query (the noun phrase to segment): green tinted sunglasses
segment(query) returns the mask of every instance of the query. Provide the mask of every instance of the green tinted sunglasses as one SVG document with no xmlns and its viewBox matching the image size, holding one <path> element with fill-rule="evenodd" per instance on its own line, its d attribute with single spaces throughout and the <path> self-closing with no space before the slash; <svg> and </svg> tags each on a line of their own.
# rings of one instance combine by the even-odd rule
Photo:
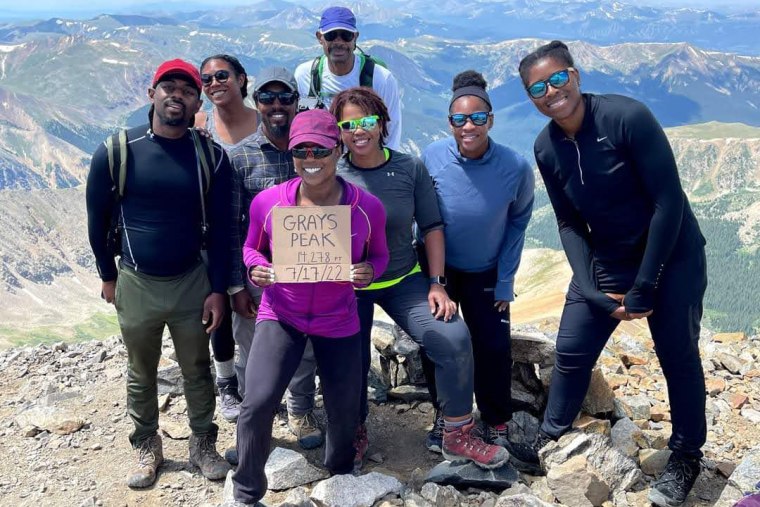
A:
<svg viewBox="0 0 760 507">
<path fill-rule="evenodd" d="M 351 132 L 355 131 L 359 128 L 366 131 L 373 130 L 378 126 L 379 116 L 373 114 L 372 116 L 368 116 L 357 119 L 347 120 L 341 121 L 337 123 L 338 127 L 343 131 L 347 132 Z"/>
</svg>

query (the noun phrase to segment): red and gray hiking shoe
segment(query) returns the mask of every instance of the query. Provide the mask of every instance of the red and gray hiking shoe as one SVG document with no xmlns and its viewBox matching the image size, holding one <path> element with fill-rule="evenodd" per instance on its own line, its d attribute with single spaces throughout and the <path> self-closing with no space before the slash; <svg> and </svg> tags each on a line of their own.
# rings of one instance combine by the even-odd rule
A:
<svg viewBox="0 0 760 507">
<path fill-rule="evenodd" d="M 444 430 L 442 452 L 446 459 L 452 461 L 469 461 L 482 468 L 491 469 L 504 465 L 509 459 L 509 454 L 506 449 L 500 446 L 485 443 L 482 439 L 474 421 L 453 430 Z"/>
<path fill-rule="evenodd" d="M 360 470 L 363 465 L 366 453 L 369 445 L 366 424 L 360 424 L 357 429 L 353 444 L 356 451 L 354 461 L 354 472 Z"/>
</svg>

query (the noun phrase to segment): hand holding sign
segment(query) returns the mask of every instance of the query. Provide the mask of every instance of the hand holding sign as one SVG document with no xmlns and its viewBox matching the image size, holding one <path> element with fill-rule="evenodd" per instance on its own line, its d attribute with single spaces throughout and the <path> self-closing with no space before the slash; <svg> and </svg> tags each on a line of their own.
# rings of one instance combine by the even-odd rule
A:
<svg viewBox="0 0 760 507">
<path fill-rule="evenodd" d="M 272 213 L 272 253 L 274 276 L 277 283 L 310 283 L 324 281 L 351 281 L 351 222 L 349 206 L 310 206 L 276 207 Z M 359 275 L 363 280 L 367 276 L 362 269 Z"/>
<path fill-rule="evenodd" d="M 366 262 L 356 264 L 352 264 L 350 268 L 350 281 L 357 286 L 365 286 L 370 284 L 374 277 L 374 270 L 372 265 Z"/>
<path fill-rule="evenodd" d="M 275 282 L 275 273 L 274 269 L 266 266 L 257 265 L 250 268 L 249 273 L 250 278 L 257 286 L 262 287 L 266 287 L 270 285 Z"/>
</svg>

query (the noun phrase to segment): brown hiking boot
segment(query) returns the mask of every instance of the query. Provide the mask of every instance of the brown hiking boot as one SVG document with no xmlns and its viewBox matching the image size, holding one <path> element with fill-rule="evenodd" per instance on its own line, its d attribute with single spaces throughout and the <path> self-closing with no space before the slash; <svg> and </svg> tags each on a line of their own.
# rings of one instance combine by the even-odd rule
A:
<svg viewBox="0 0 760 507">
<path fill-rule="evenodd" d="M 130 473 L 127 479 L 127 483 L 130 488 L 145 488 L 150 486 L 156 481 L 157 475 L 157 470 L 163 461 L 162 441 L 159 435 L 153 435 L 142 442 L 137 450 L 138 458 L 136 467 Z"/>
<path fill-rule="evenodd" d="M 215 449 L 216 435 L 207 434 L 205 435 L 198 435 L 192 434 L 189 443 L 190 456 L 189 461 L 200 469 L 203 476 L 210 480 L 217 480 L 224 479 L 231 468 L 224 458 Z"/>
<path fill-rule="evenodd" d="M 510 454 L 502 447 L 485 443 L 480 436 L 480 432 L 476 428 L 475 421 L 453 430 L 444 429 L 442 454 L 446 459 L 452 461 L 469 461 L 482 468 L 491 469 L 499 467 L 508 461 Z"/>
</svg>

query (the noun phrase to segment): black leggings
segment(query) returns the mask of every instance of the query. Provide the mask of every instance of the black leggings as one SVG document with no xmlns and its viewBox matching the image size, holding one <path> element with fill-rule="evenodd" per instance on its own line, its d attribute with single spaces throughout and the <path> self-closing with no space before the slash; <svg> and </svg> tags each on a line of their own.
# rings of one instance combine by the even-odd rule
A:
<svg viewBox="0 0 760 507">
<path fill-rule="evenodd" d="M 494 289 L 497 279 L 496 269 L 474 273 L 460 271 L 447 266 L 446 271 L 448 282 L 446 289 L 450 297 L 459 304 L 471 336 L 474 362 L 474 395 L 483 421 L 493 426 L 505 423 L 512 418 L 511 383 L 512 362 L 510 334 L 510 311 L 498 312 L 494 307 Z M 423 354 L 423 366 L 431 395 L 433 400 L 437 400 L 437 393 L 433 363 Z"/>
<path fill-rule="evenodd" d="M 705 401 L 705 384 L 698 346 L 702 313 L 702 300 L 707 282 L 705 267 L 704 251 L 694 253 L 692 258 L 672 263 L 665 272 L 651 316 L 647 319 L 655 348 L 667 385 L 672 417 L 672 434 L 669 444 L 671 450 L 687 457 L 701 457 L 700 449 L 706 438 Z M 556 438 L 568 430 L 579 411 L 589 386 L 592 369 L 611 334 L 620 322 L 589 304 L 580 294 L 576 285 L 571 282 L 562 315 L 556 346 L 556 361 L 552 375 L 547 407 L 541 429 L 547 435 Z"/>
<path fill-rule="evenodd" d="M 307 341 L 311 341 L 319 370 L 327 419 L 325 454 L 325 467 L 333 474 L 351 474 L 355 452 L 353 441 L 359 421 L 360 390 L 362 385 L 361 374 L 361 341 L 359 333 L 343 338 L 330 338 L 304 334 L 291 326 L 277 321 L 266 320 L 257 322 L 246 370 L 246 389 L 237 426 L 237 445 L 239 464 L 233 478 L 235 499 L 245 503 L 257 503 L 267 492 L 267 480 L 263 469 L 270 452 L 273 418 L 290 380 L 300 363 Z"/>
</svg>

